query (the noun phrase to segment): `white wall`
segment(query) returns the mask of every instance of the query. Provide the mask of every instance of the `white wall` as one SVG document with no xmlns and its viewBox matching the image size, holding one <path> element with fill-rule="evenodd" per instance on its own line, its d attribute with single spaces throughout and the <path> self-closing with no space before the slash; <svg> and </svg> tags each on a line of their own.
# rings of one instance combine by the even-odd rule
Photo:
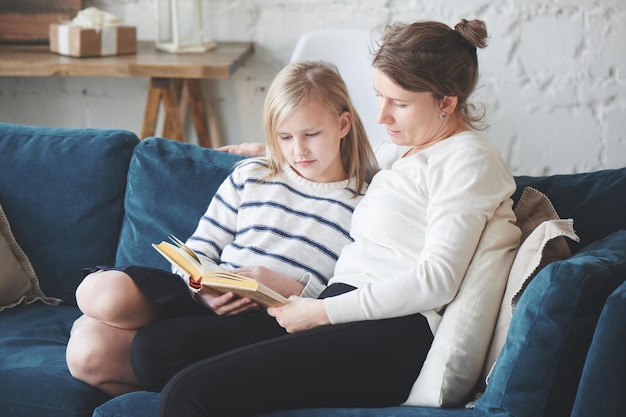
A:
<svg viewBox="0 0 626 417">
<path fill-rule="evenodd" d="M 392 22 L 428 19 L 439 20 L 453 26 L 462 18 L 479 18 L 485 20 L 490 34 L 490 46 L 478 52 L 482 75 L 477 99 L 487 105 L 489 129 L 485 134 L 501 151 L 516 174 L 536 175 L 579 172 L 626 166 L 626 16 L 624 0 L 554 0 L 550 1 L 516 0 L 386 0 L 204 0 L 210 11 L 212 37 L 216 40 L 254 41 L 256 50 L 251 59 L 228 80 L 203 82 L 205 97 L 215 105 L 226 142 L 260 141 L 261 110 L 265 92 L 274 75 L 288 60 L 297 38 L 303 31 L 325 27 L 355 27 L 370 30 Z M 0 121 L 36 125 L 121 128 L 139 133 L 143 114 L 147 79 L 50 78 L 0 77 Z M 153 39 L 152 0 L 85 0 L 85 7 L 94 6 L 118 15 L 137 27 L 139 39 Z"/>
</svg>

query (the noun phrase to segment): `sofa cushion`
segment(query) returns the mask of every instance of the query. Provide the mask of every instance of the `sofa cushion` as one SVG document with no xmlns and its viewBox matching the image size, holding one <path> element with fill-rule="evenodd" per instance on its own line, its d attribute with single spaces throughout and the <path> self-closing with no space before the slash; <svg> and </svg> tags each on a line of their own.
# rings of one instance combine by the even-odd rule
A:
<svg viewBox="0 0 626 417">
<path fill-rule="evenodd" d="M 518 187 L 513 199 L 519 199 L 525 187 L 530 186 L 547 195 L 561 217 L 573 219 L 580 242 L 567 241 L 573 253 L 590 244 L 618 230 L 626 229 L 626 168 L 604 170 L 586 173 L 556 175 L 539 177 L 519 176 L 515 178 Z"/>
<path fill-rule="evenodd" d="M 593 339 L 586 360 L 571 417 L 586 417 L 590 416 L 619 417 L 624 415 L 626 411 L 626 372 L 626 354 L 626 327 L 623 322 L 626 315 L 626 282 L 615 291 L 608 298 L 599 319 Z"/>
<path fill-rule="evenodd" d="M 123 215 L 123 201 L 128 165 L 133 150 L 139 139 L 131 132 L 115 130 L 54 128 L 0 124 L 0 199 L 16 240 L 30 260 L 39 280 L 41 288 L 46 295 L 63 299 L 66 303 L 75 305 L 74 291 L 82 278 L 82 267 L 113 263 Z"/>
<path fill-rule="evenodd" d="M 423 407 L 388 407 L 384 408 L 345 408 L 323 409 L 308 409 L 292 410 L 263 413 L 257 417 L 475 417 L 473 410 L 463 409 L 450 409 Z M 158 417 L 158 409 L 159 394 L 150 392 L 134 392 L 114 398 L 98 407 L 93 413 L 93 417 Z"/>
<path fill-rule="evenodd" d="M 161 138 L 149 138 L 142 141 L 136 148 L 129 168 L 127 190 L 125 201 L 126 214 L 122 228 L 116 259 L 116 265 L 140 265 L 156 267 L 169 270 L 171 265 L 150 245 L 165 240 L 170 233 L 184 240 L 192 234 L 218 187 L 234 168 L 235 163 L 243 158 L 239 156 L 215 150 Z"/>
<path fill-rule="evenodd" d="M 0 374 L 0 415 L 9 417 L 89 417 L 96 406 L 109 399 L 105 394 L 75 379 L 70 375 L 65 362 L 65 350 L 70 328 L 74 320 L 81 314 L 77 307 L 48 305 L 43 303 L 34 303 L 29 305 L 23 305 L 4 311 L 0 315 Z"/>
<path fill-rule="evenodd" d="M 40 300 L 54 304 L 58 304 L 61 300 L 46 297 L 44 293 L 40 290 L 39 282 L 30 262 L 15 240 L 1 205 L 0 206 L 0 311 L 13 307 L 23 302 L 28 304 Z"/>
<path fill-rule="evenodd" d="M 578 382 L 599 315 L 607 298 L 626 278 L 626 231 L 621 230 L 589 245 L 570 258 L 550 264 L 540 271 L 527 287 L 520 299 L 512 318 L 506 342 L 495 366 L 484 394 L 476 403 L 476 410 L 487 412 L 502 411 L 518 417 L 550 416 L 554 417 L 569 416 L 575 398 Z"/>
<path fill-rule="evenodd" d="M 93 417 L 158 417 L 159 393 L 143 391 L 138 391 L 125 394 L 114 398 L 96 408 L 93 413 Z"/>
</svg>

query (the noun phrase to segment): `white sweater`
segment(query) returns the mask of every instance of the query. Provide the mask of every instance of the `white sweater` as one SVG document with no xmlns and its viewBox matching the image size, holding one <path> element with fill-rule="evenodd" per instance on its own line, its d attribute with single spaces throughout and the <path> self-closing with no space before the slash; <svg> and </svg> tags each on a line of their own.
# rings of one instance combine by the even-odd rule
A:
<svg viewBox="0 0 626 417">
<path fill-rule="evenodd" d="M 354 291 L 324 300 L 327 313 L 332 323 L 389 318 L 418 313 L 424 314 L 433 328 L 430 316 L 450 302 L 456 294 L 472 258 L 487 221 L 502 221 L 511 224 L 503 229 L 508 232 L 501 239 L 512 241 L 510 245 L 517 245 L 519 234 L 509 199 L 517 187 L 508 167 L 496 149 L 477 133 L 468 130 L 435 144 L 414 155 L 397 159 L 408 148 L 400 148 L 391 143 L 377 143 L 376 156 L 384 155 L 389 160 L 396 160 L 389 169 L 384 169 L 375 176 L 365 197 L 355 211 L 352 222 L 351 233 L 354 241 L 343 249 L 330 283 L 342 282 L 359 288 Z M 381 166 L 386 167 L 386 160 L 381 160 Z"/>
<path fill-rule="evenodd" d="M 352 199 L 354 182 L 347 180 L 330 183 L 320 183 L 307 180 L 297 174 L 287 165 L 279 175 L 264 180 L 270 171 L 263 160 L 251 159 L 236 167 L 232 174 L 222 183 L 193 234 L 186 243 L 200 255 L 203 263 L 219 264 L 223 268 L 228 270 L 244 266 L 264 266 L 305 284 L 302 296 L 315 297 L 324 289 L 333 272 L 336 261 L 343 246 L 352 241 L 349 232 L 351 218 L 355 207 L 365 193 L 366 187 L 362 191 L 360 196 Z"/>
</svg>

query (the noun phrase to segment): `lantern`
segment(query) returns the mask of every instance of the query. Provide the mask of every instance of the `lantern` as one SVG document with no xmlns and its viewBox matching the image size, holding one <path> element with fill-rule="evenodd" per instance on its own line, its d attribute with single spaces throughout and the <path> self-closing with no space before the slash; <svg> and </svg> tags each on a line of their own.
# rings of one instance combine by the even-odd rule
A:
<svg viewBox="0 0 626 417">
<path fill-rule="evenodd" d="M 201 0 L 154 0 L 154 7 L 156 30 L 156 45 L 157 49 L 169 52 L 203 52 L 212 49 L 216 46 L 215 42 L 205 41 L 205 31 Z"/>
</svg>

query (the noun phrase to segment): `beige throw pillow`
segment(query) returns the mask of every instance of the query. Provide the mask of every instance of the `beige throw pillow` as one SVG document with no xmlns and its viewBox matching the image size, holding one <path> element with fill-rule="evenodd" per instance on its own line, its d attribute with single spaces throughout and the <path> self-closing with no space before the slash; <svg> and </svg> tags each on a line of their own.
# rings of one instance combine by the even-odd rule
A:
<svg viewBox="0 0 626 417">
<path fill-rule="evenodd" d="M 489 364 L 494 362 L 505 339 L 513 308 L 512 299 L 520 295 L 524 287 L 540 268 L 552 261 L 569 257 L 571 253 L 563 236 L 576 240 L 572 220 L 561 220 L 547 197 L 539 191 L 528 187 L 524 191 L 514 211 L 521 234 L 519 247 L 502 246 L 502 233 L 497 224 L 492 224 L 485 229 L 475 256 L 480 262 L 472 262 L 456 297 L 445 309 L 426 360 L 405 405 L 437 407 L 454 407 L 463 402 L 481 380 L 486 357 Z"/>
<path fill-rule="evenodd" d="M 8 220 L 1 206 L 0 207 L 0 311 L 13 307 L 23 302 L 30 303 L 40 300 L 50 304 L 58 304 L 62 301 L 51 297 L 46 297 L 40 288 L 35 272 L 28 259 L 15 240 L 10 228 Z"/>
<path fill-rule="evenodd" d="M 488 222 L 482 234 L 478 246 L 456 296 L 445 308 L 423 367 L 404 405 L 412 405 L 434 407 L 449 407 L 458 406 L 471 392 L 481 375 L 482 367 L 489 345 L 505 288 L 507 277 L 519 244 L 520 232 L 512 228 L 510 212 L 512 201 L 508 200 L 495 212 L 493 221 Z"/>
</svg>

